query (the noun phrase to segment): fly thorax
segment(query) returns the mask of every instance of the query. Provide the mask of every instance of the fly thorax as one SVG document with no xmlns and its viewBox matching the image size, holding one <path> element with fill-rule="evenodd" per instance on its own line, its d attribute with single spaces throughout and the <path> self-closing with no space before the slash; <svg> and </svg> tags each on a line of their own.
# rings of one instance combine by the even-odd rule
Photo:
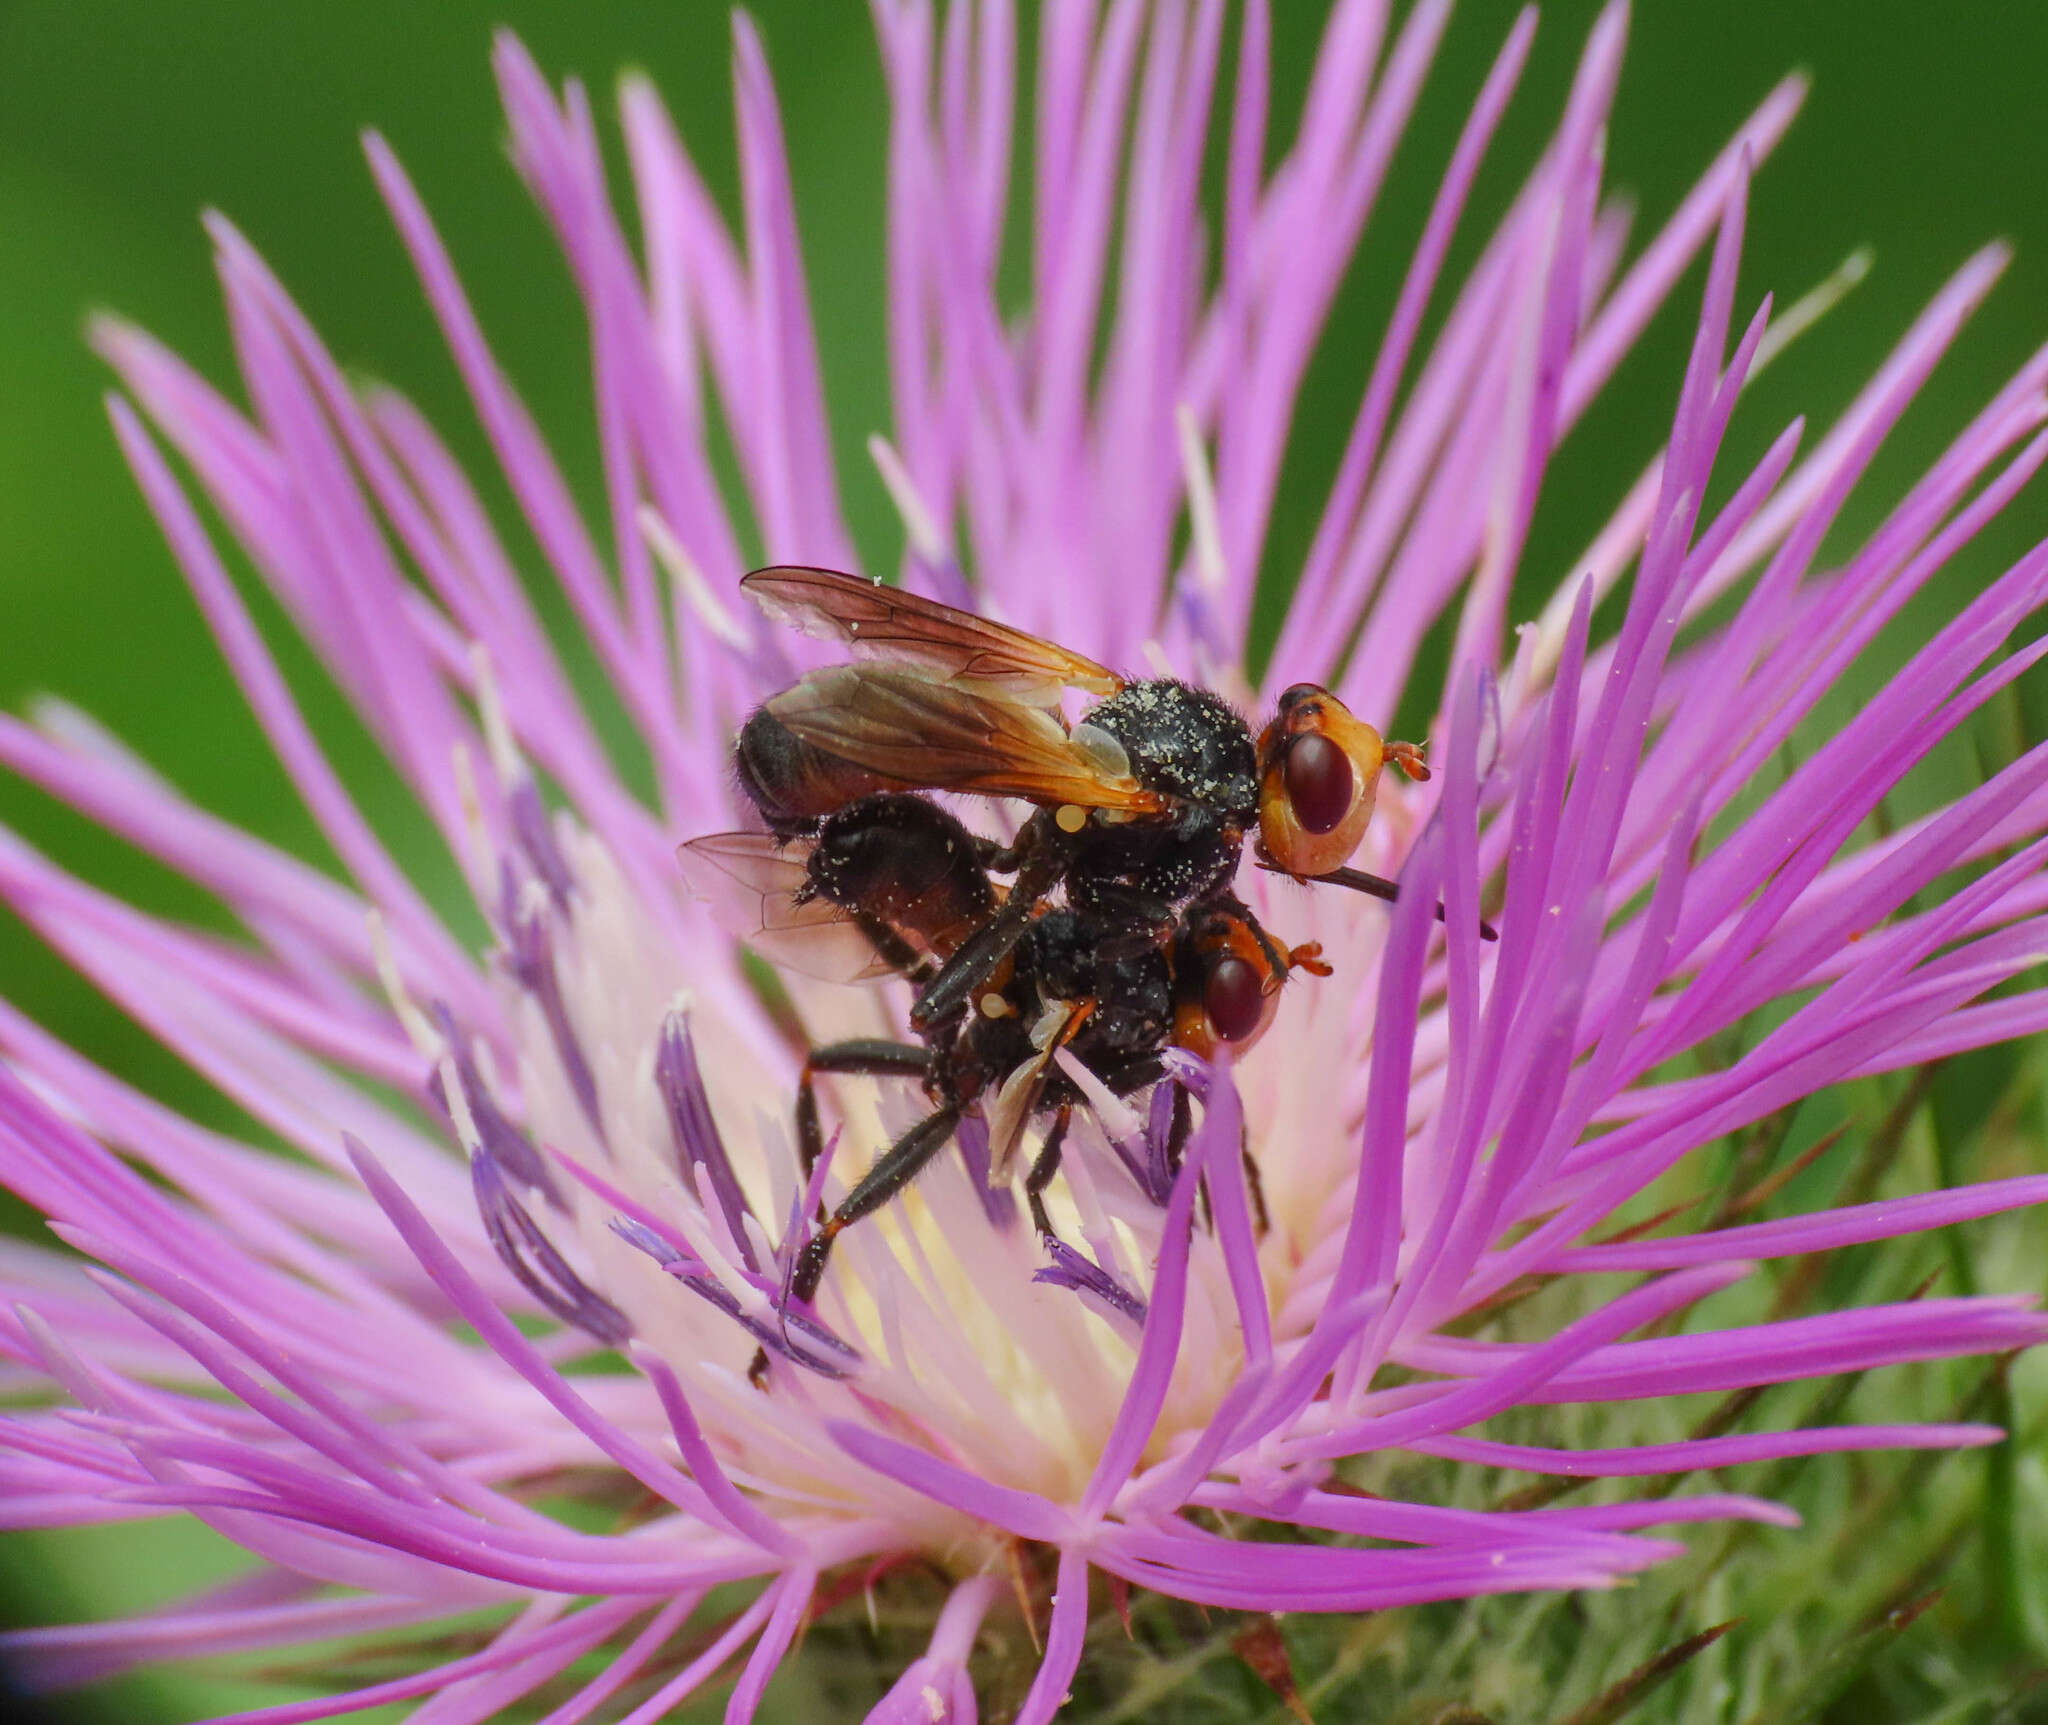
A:
<svg viewBox="0 0 2048 1725">
<path fill-rule="evenodd" d="M 1230 704 L 1213 693 L 1168 678 L 1132 684 L 1089 711 L 1087 723 L 1115 738 L 1124 748 L 1139 784 L 1183 801 L 1224 812 L 1256 812 L 1258 792 L 1256 750 L 1249 726 Z"/>
</svg>

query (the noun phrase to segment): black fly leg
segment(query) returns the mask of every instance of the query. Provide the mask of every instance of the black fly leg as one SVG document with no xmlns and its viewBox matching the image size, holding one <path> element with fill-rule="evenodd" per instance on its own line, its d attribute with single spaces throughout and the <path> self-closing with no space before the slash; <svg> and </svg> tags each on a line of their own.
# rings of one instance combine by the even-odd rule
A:
<svg viewBox="0 0 2048 1725">
<path fill-rule="evenodd" d="M 1016 874 L 1034 854 L 1049 848 L 1065 854 L 1065 841 L 1050 810 L 1041 809 L 1028 818 L 1010 843 L 1005 844 L 989 840 L 977 841 L 977 857 L 985 871 L 1001 874 Z"/>
<path fill-rule="evenodd" d="M 1176 1083 L 1174 1090 L 1166 1151 L 1166 1165 L 1170 1176 L 1177 1178 L 1192 1129 L 1192 1110 L 1188 1092 Z"/>
<path fill-rule="evenodd" d="M 790 1297 L 806 1303 L 813 1298 L 821 1281 L 833 1241 L 847 1226 L 881 1207 L 905 1188 L 949 1140 L 960 1120 L 960 1108 L 949 1103 L 910 1127 L 873 1165 L 808 1242 L 798 1259 L 790 1287 Z"/>
<path fill-rule="evenodd" d="M 1188 1092 L 1177 1085 L 1174 1089 L 1172 1111 L 1166 1148 L 1166 1162 L 1171 1174 L 1177 1177 L 1192 1130 L 1192 1111 Z M 1270 1219 L 1259 1168 L 1247 1142 L 1241 1143 L 1241 1159 L 1255 1234 L 1262 1239 L 1270 1231 Z M 1200 1193 L 1205 1215 L 1209 1214 L 1209 1196 L 1205 1177 Z"/>
<path fill-rule="evenodd" d="M 849 913 L 851 919 L 873 946 L 878 957 L 893 970 L 921 988 L 934 973 L 935 968 L 930 960 L 920 955 L 914 947 L 883 920 L 861 909 L 855 909 Z M 792 895 L 792 902 L 800 902 L 801 892 Z"/>
<path fill-rule="evenodd" d="M 1172 1090 L 1172 1107 L 1165 1150 L 1165 1165 L 1170 1180 L 1178 1176 L 1192 1131 L 1193 1117 L 1189 1092 L 1176 1082 Z M 1164 1064 L 1155 1056 L 1131 1062 L 1104 1078 L 1109 1088 L 1119 1096 L 1128 1095 L 1164 1077 Z M 1240 1148 L 1255 1232 L 1262 1238 L 1270 1229 L 1270 1220 L 1258 1166 L 1247 1141 Z M 1234 900 L 1227 901 L 1226 909 L 1241 917 L 1272 959 L 1276 949 L 1249 910 Z M 1205 1180 L 1199 1195 L 1206 1215 L 1209 1199 Z M 1282 975 L 1289 965 L 1285 957 L 1273 958 Z"/>
<path fill-rule="evenodd" d="M 999 912 L 956 950 L 915 999 L 910 1014 L 912 1028 L 922 1033 L 962 1011 L 977 989 L 992 977 L 1030 927 L 1037 897 L 1014 892 Z"/>
<path fill-rule="evenodd" d="M 925 1078 L 929 1070 L 929 1052 L 920 1046 L 881 1039 L 851 1039 L 814 1048 L 807 1056 L 800 1075 L 795 1114 L 795 1129 L 803 1182 L 807 1187 L 824 1149 L 813 1078 L 820 1073 Z M 757 1348 L 749 1369 L 749 1381 L 757 1388 L 764 1387 L 770 1359 L 765 1348 Z"/>
<path fill-rule="evenodd" d="M 1098 956 L 1107 960 L 1126 958 L 1160 946 L 1169 939 L 1179 915 L 1172 900 L 1132 887 L 1092 885 L 1089 901 L 1105 922 L 1097 944 Z"/>
<path fill-rule="evenodd" d="M 1071 1119 L 1072 1102 L 1061 1102 L 1051 1126 L 1025 1180 L 1025 1192 L 1032 1219 L 1041 1235 L 1052 1236 L 1054 1232 L 1045 1209 L 1042 1194 L 1060 1167 L 1064 1139 Z"/>
<path fill-rule="evenodd" d="M 1058 883 L 1069 863 L 1072 846 L 1054 825 L 1035 816 L 1020 836 L 1019 851 L 1030 838 L 1029 852 L 1021 856 L 1014 882 L 1001 908 L 951 955 L 914 1000 L 909 1017 L 913 1029 L 923 1033 L 967 1007 L 976 990 L 993 975 L 1030 927 L 1042 900 Z M 1048 830 L 1054 838 L 1033 837 Z"/>
<path fill-rule="evenodd" d="M 1249 1195 L 1255 1234 L 1262 1239 L 1270 1230 L 1270 1218 L 1266 1203 L 1259 1166 L 1246 1141 L 1241 1147 L 1242 1165 Z"/>
<path fill-rule="evenodd" d="M 795 1114 L 796 1133 L 803 1178 L 807 1184 L 824 1147 L 813 1081 L 815 1074 L 826 1073 L 925 1078 L 930 1066 L 930 1053 L 921 1046 L 881 1039 L 851 1039 L 814 1048 L 807 1057 L 800 1078 Z"/>
<path fill-rule="evenodd" d="M 1041 1196 L 1061 1167 L 1064 1145 L 1076 1099 L 1071 1082 L 1062 1077 L 1054 1094 L 1062 1092 L 1049 1130 L 1025 1180 L 1025 1192 L 1033 1222 L 1041 1235 L 1057 1239 Z M 1106 1088 L 1119 1097 L 1128 1096 L 1162 1080 L 1165 1065 L 1157 1055 L 1147 1055 L 1131 1060 L 1101 1075 Z M 1171 1165 L 1177 1169 L 1180 1155 L 1179 1143 L 1184 1143 L 1189 1119 L 1185 1092 L 1175 1085 L 1175 1119 L 1178 1141 L 1170 1140 Z"/>
</svg>

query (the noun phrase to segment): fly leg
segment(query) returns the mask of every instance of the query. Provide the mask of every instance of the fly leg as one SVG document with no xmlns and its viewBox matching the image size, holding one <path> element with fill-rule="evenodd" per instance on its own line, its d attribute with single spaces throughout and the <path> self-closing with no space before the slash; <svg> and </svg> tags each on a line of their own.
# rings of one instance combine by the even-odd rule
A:
<svg viewBox="0 0 2048 1725">
<path fill-rule="evenodd" d="M 1163 1153 L 1161 1172 L 1168 1187 L 1178 1175 L 1194 1125 L 1189 1092 L 1178 1082 L 1173 1082 L 1171 1113 Z M 1104 1076 L 1105 1085 L 1117 1096 L 1128 1096 L 1166 1078 L 1165 1062 L 1157 1056 L 1146 1056 L 1132 1061 Z M 1265 1205 L 1255 1169 L 1247 1151 L 1246 1163 L 1261 1233 L 1264 1229 Z M 1156 1201 L 1164 1205 L 1166 1198 L 1163 1190 L 1154 1194 Z"/>
<path fill-rule="evenodd" d="M 930 980 L 936 968 L 930 959 L 923 956 L 903 937 L 880 918 L 860 909 L 854 909 L 850 918 L 874 947 L 879 958 L 892 969 L 920 987 Z"/>
<path fill-rule="evenodd" d="M 1166 1166 L 1177 1177 L 1192 1130 L 1192 1111 L 1187 1091 L 1176 1084 L 1166 1147 Z M 1270 1230 L 1270 1217 L 1258 1163 L 1251 1151 L 1247 1134 L 1240 1146 L 1241 1165 L 1246 1185 L 1254 1235 L 1262 1240 Z M 1205 1213 L 1211 1213 L 1206 1176 L 1200 1193 Z"/>
<path fill-rule="evenodd" d="M 1072 1102 L 1061 1102 L 1039 1152 L 1025 1178 L 1025 1193 L 1034 1224 L 1042 1236 L 1053 1236 L 1054 1232 L 1044 1205 L 1042 1194 L 1059 1169 L 1064 1140 L 1071 1118 Z"/>
<path fill-rule="evenodd" d="M 795 1128 L 802 1178 L 807 1188 L 824 1148 L 813 1078 L 819 1073 L 927 1078 L 930 1068 L 930 1053 L 920 1046 L 881 1039 L 851 1039 L 814 1048 L 807 1056 L 800 1075 L 795 1114 Z M 756 1388 L 764 1387 L 770 1359 L 765 1348 L 757 1348 L 749 1369 L 749 1378 Z"/>
<path fill-rule="evenodd" d="M 813 1080 L 820 1073 L 926 1078 L 930 1070 L 930 1053 L 921 1046 L 881 1039 L 851 1039 L 814 1048 L 806 1058 L 800 1077 L 795 1113 L 796 1134 L 803 1178 L 807 1184 L 824 1147 Z"/>
<path fill-rule="evenodd" d="M 1165 1163 L 1170 1175 L 1177 1178 L 1192 1129 L 1192 1110 L 1188 1092 L 1177 1084 L 1174 1090 L 1171 1116 L 1165 1152 Z"/>
<path fill-rule="evenodd" d="M 962 1115 L 959 1106 L 948 1103 L 912 1126 L 885 1151 L 808 1241 L 798 1259 L 790 1285 L 790 1297 L 808 1303 L 819 1287 L 833 1242 L 850 1225 L 883 1206 L 914 1179 L 950 1139 Z"/>
<path fill-rule="evenodd" d="M 1058 1098 L 1054 1120 L 1026 1177 L 1025 1190 L 1033 1221 L 1041 1235 L 1055 1237 L 1042 1196 L 1061 1166 L 1065 1138 L 1077 1098 L 1070 1081 L 1062 1078 L 1054 1093 Z M 1129 1096 L 1162 1080 L 1165 1066 L 1157 1055 L 1139 1056 L 1100 1075 L 1106 1087 L 1118 1097 Z M 1177 1169 L 1190 1120 L 1185 1092 L 1175 1087 L 1174 1131 L 1169 1135 L 1170 1168 Z M 1132 1166 L 1131 1171 L 1143 1187 L 1150 1186 L 1144 1171 Z"/>
<path fill-rule="evenodd" d="M 1058 884 L 1070 861 L 1071 846 L 1057 828 L 1034 817 L 1020 838 L 1017 875 L 1004 902 L 997 912 L 955 951 L 919 993 L 910 1010 L 911 1027 L 922 1034 L 967 1007 L 977 989 L 991 977 L 1027 931 L 1043 899 Z M 1032 838 L 1042 827 L 1055 838 Z"/>
<path fill-rule="evenodd" d="M 977 841 L 977 857 L 986 871 L 1001 874 L 1013 874 L 1019 871 L 1033 854 L 1049 847 L 1065 852 L 1065 836 L 1058 827 L 1052 811 L 1042 809 L 1030 816 L 1009 844 L 988 840 Z"/>
<path fill-rule="evenodd" d="M 1270 1230 L 1271 1224 L 1258 1163 L 1251 1151 L 1248 1138 L 1241 1146 L 1241 1161 L 1250 1201 L 1255 1237 L 1262 1239 Z"/>
<path fill-rule="evenodd" d="M 1100 958 L 1110 961 L 1136 956 L 1171 940 L 1180 915 L 1173 900 L 1134 887 L 1094 885 L 1090 888 L 1088 903 L 1103 919 L 1104 929 L 1097 946 Z"/>
</svg>

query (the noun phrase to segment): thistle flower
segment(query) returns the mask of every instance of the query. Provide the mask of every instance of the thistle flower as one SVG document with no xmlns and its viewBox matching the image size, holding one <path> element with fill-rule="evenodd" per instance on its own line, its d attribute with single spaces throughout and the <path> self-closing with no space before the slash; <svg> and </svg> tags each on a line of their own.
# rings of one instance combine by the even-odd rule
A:
<svg viewBox="0 0 2048 1725">
<path fill-rule="evenodd" d="M 971 1656 L 989 1615 L 1050 1607 L 1020 1722 L 1051 1719 L 1076 1674 L 1094 1578 L 1219 1608 L 1316 1613 L 1619 1582 L 1681 1549 L 1648 1529 L 1787 1511 L 1719 1490 L 1478 1511 L 1361 1493 L 1357 1459 L 1412 1455 L 1568 1478 L 1656 1479 L 1827 1450 L 1990 1443 L 1984 1425 L 1825 1426 L 1588 1448 L 1487 1434 L 1516 1410 L 1636 1402 L 2032 1345 L 2045 1323 L 2024 1300 L 1949 1296 L 1788 1318 L 1733 1290 L 1770 1261 L 1942 1226 L 2048 1198 L 2048 1177 L 2017 1178 L 1752 1222 L 1658 1211 L 1701 1151 L 1830 1085 L 2030 1033 L 2048 1021 L 2048 994 L 2013 983 L 2042 958 L 2048 750 L 2037 749 L 1904 826 L 1878 825 L 1899 781 L 2048 650 L 2001 645 L 2048 593 L 2048 544 L 1973 597 L 1832 733 L 1823 697 L 2048 456 L 2048 353 L 2032 358 L 1861 544 L 1821 557 L 1846 496 L 2005 260 L 1970 259 L 1826 436 L 1790 426 L 1747 473 L 1719 459 L 1743 386 L 1806 314 L 1735 305 L 1748 177 L 1798 108 L 1797 83 L 1775 90 L 1634 261 L 1600 159 L 1626 24 L 1618 7 L 1595 26 L 1558 128 L 1462 284 L 1439 280 L 1471 185 L 1531 44 L 1532 15 L 1511 28 L 1443 176 L 1260 688 L 1315 678 L 1374 720 L 1396 711 L 1432 630 L 1451 639 L 1430 787 L 1388 787 L 1363 862 L 1403 882 L 1393 909 L 1245 875 L 1241 890 L 1290 941 L 1319 940 L 1334 974 L 1289 985 L 1275 1031 L 1231 1070 L 1186 1060 L 1146 1107 L 1098 1093 L 1069 1141 L 1050 1250 L 979 1173 L 973 1125 L 903 1201 L 844 1236 L 813 1312 L 783 1297 L 810 1216 L 913 1116 L 909 1085 L 838 1081 L 832 1154 L 806 1185 L 788 1124 L 801 1037 L 887 1033 L 903 992 L 763 979 L 676 877 L 675 841 L 735 823 L 728 740 L 750 707 L 825 653 L 735 605 L 734 579 L 757 558 L 850 568 L 770 74 L 749 24 L 735 27 L 743 221 L 729 231 L 647 83 L 621 90 L 640 247 L 613 210 L 585 93 L 555 93 L 516 41 L 496 53 L 517 164 L 558 235 L 588 311 L 607 521 L 588 523 L 484 340 L 422 202 L 381 139 L 369 159 L 495 451 L 525 538 L 509 545 L 432 428 L 396 394 L 353 389 L 246 239 L 211 219 L 247 403 L 239 407 L 134 327 L 102 323 L 115 433 L 254 711 L 348 877 L 341 882 L 209 817 L 70 709 L 0 723 L 0 760 L 212 892 L 243 926 L 231 941 L 125 906 L 5 838 L 0 895 L 286 1149 L 186 1120 L 0 1007 L 0 1173 L 77 1253 L 7 1246 L 9 1377 L 50 1397 L 0 1425 L 6 1520 L 45 1527 L 188 1511 L 249 1550 L 252 1572 L 174 1613 L 10 1637 L 47 1682 L 77 1681 L 164 1655 L 264 1649 L 490 1614 L 480 1645 L 364 1690 L 247 1715 L 282 1722 L 435 1695 L 437 1719 L 484 1719 L 539 1693 L 568 1721 L 617 1705 L 648 1721 L 736 1667 L 727 1717 L 748 1719 L 810 1612 L 906 1560 L 948 1578 L 929 1644 L 868 1717 L 972 1720 Z M 1428 68 L 1448 7 L 1336 6 L 1298 130 L 1266 168 L 1266 7 L 1246 6 L 1223 89 L 1224 6 L 1048 6 L 1039 45 L 1029 312 L 999 306 L 1018 53 L 1009 5 L 876 0 L 891 97 L 890 433 L 871 448 L 906 525 L 901 580 L 1121 664 L 1158 664 L 1256 704 L 1245 645 L 1294 397 Z M 1529 624 L 1523 548 L 1550 455 L 1699 253 L 1712 255 L 1669 439 Z M 235 539 L 441 831 L 492 934 L 473 952 L 406 876 L 325 756 L 221 559 L 219 528 Z M 650 796 L 631 788 L 538 618 L 534 572 L 554 580 L 644 748 Z M 1217 265 L 1204 269 L 1201 175 L 1214 132 L 1225 164 Z M 1162 1152 L 1175 1085 L 1203 1099 L 1179 1169 Z M 1531 1340 L 1487 1327 L 1533 1288 L 1557 1320 Z"/>
</svg>

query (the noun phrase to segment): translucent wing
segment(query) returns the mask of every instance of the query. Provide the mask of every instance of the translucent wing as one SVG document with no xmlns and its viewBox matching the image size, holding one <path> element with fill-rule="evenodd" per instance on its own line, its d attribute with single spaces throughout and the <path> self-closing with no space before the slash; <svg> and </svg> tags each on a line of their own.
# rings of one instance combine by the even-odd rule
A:
<svg viewBox="0 0 2048 1725">
<path fill-rule="evenodd" d="M 990 1186 L 1007 1184 L 1027 1127 L 1044 1099 L 1058 1049 L 1068 1043 L 1093 1011 L 1093 1003 L 1055 1003 L 1033 1031 L 1034 1043 L 1043 1042 L 1034 1056 L 1009 1074 L 984 1109 L 990 1144 Z"/>
<path fill-rule="evenodd" d="M 1025 1131 L 1044 1095 L 1054 1057 L 1055 1043 L 1025 1062 L 1006 1077 L 993 1099 L 984 1106 L 990 1145 L 989 1185 L 994 1189 L 1009 1183 Z"/>
<path fill-rule="evenodd" d="M 898 665 L 870 664 L 829 667 L 812 673 L 767 703 L 767 710 L 802 741 L 906 787 L 1023 798 L 1037 803 L 1156 813 L 1167 807 L 1162 795 L 1139 785 L 1120 746 L 1107 733 L 1083 723 L 1070 734 L 1055 716 L 1039 708 L 981 693 L 955 682 L 940 682 Z"/>
<path fill-rule="evenodd" d="M 796 892 L 806 883 L 808 848 L 802 841 L 780 846 L 769 834 L 728 831 L 681 843 L 677 853 L 687 887 L 709 906 L 722 927 L 773 964 L 821 980 L 843 983 L 863 982 L 898 974 L 846 910 L 826 899 L 796 900 Z"/>
<path fill-rule="evenodd" d="M 1036 707 L 1054 707 L 1064 686 L 1108 695 L 1124 687 L 1123 680 L 1098 663 L 1038 637 L 899 589 L 822 569 L 787 566 L 758 570 L 744 577 L 741 585 L 770 617 L 815 637 L 847 642 L 857 658 L 893 660 Z"/>
</svg>

